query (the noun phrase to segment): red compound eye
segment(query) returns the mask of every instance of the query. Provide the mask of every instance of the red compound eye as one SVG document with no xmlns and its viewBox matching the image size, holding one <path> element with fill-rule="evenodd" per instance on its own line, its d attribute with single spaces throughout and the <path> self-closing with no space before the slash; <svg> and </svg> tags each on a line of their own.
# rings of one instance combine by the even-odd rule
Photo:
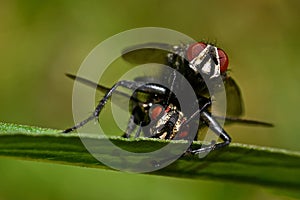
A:
<svg viewBox="0 0 300 200">
<path fill-rule="evenodd" d="M 150 116 L 151 114 L 151 119 L 152 119 L 156 120 L 158 117 L 163 111 L 163 107 L 160 105 L 154 105 L 151 109 Z"/>
<path fill-rule="evenodd" d="M 196 43 L 189 46 L 187 52 L 187 57 L 188 61 L 191 61 L 192 60 L 199 55 L 201 51 L 203 51 L 206 47 L 207 45 L 205 43 L 201 42 L 197 43 Z"/>
<path fill-rule="evenodd" d="M 227 54 L 221 49 L 218 48 L 218 53 L 220 61 L 220 69 L 221 73 L 223 73 L 227 71 L 228 66 L 229 62 Z"/>
</svg>

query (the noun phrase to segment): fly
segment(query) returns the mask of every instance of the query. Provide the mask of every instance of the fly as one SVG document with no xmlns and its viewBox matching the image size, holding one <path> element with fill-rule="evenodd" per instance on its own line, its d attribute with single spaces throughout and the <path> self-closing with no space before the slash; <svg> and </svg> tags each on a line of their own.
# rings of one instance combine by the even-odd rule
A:
<svg viewBox="0 0 300 200">
<path fill-rule="evenodd" d="M 138 77 L 133 81 L 123 80 L 116 83 L 111 88 L 92 82 L 85 78 L 69 74 L 67 76 L 88 85 L 95 87 L 105 94 L 95 109 L 92 115 L 86 119 L 63 132 L 66 133 L 73 131 L 83 126 L 90 121 L 98 118 L 103 108 L 110 97 L 114 94 L 130 99 L 130 109 L 131 115 L 125 132 L 123 137 L 127 138 L 131 137 L 134 132 L 134 137 L 140 137 L 141 133 L 141 127 L 149 127 L 142 130 L 145 137 L 165 139 L 185 139 L 190 141 L 197 140 L 198 136 L 191 137 L 189 133 L 190 123 L 199 123 L 199 128 L 202 126 L 207 126 L 222 139 L 222 142 L 214 142 L 210 145 L 196 149 L 188 148 L 186 153 L 196 154 L 221 148 L 226 146 L 231 143 L 231 138 L 218 122 L 218 118 L 222 118 L 229 122 L 233 122 L 266 126 L 274 126 L 269 123 L 252 120 L 241 119 L 240 117 L 243 113 L 243 102 L 240 90 L 237 84 L 228 74 L 228 56 L 223 50 L 213 45 L 200 42 L 194 44 L 174 46 L 160 43 L 151 43 L 130 47 L 123 52 L 123 58 L 130 62 L 140 64 L 152 62 L 166 64 L 182 74 L 189 82 L 196 94 L 199 108 L 195 113 L 189 114 L 182 112 L 178 101 L 175 94 L 169 89 L 161 85 L 154 83 L 149 83 L 150 77 Z M 216 78 L 221 78 L 224 84 L 227 98 L 227 111 L 225 117 L 212 115 L 210 111 L 212 100 L 204 80 L 209 80 L 213 82 Z M 176 80 L 176 76 L 161 73 L 162 78 L 171 78 L 172 86 L 176 87 L 180 87 L 180 80 Z M 118 90 L 118 87 L 123 87 L 134 91 L 132 96 Z M 162 47 L 167 47 L 173 51 L 160 50 Z M 140 98 L 141 94 L 143 94 L 143 98 Z M 148 83 L 144 85 L 143 81 Z"/>
</svg>

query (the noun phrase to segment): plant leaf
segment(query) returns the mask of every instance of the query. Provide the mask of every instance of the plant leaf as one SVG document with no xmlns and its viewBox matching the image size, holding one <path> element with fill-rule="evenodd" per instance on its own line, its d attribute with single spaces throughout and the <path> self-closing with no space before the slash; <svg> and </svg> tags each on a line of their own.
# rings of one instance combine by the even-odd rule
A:
<svg viewBox="0 0 300 200">
<path fill-rule="evenodd" d="M 214 151 L 204 158 L 201 159 L 197 156 L 186 156 L 180 159 L 163 169 L 150 173 L 159 175 L 197 179 L 202 179 L 204 178 L 256 184 L 278 188 L 285 188 L 291 190 L 296 190 L 300 188 L 300 153 L 286 150 L 239 144 L 231 144 L 229 147 Z M 60 130 L 51 129 L 4 123 L 0 123 L 0 155 L 2 156 L 44 161 L 55 163 L 61 163 L 79 166 L 108 169 L 111 169 L 97 160 L 86 150 L 77 134 L 62 134 Z M 154 148 L 159 148 L 168 143 L 168 141 L 155 139 L 126 139 L 119 137 L 110 137 L 111 141 L 122 148 L 132 151 L 150 151 Z M 196 141 L 193 145 L 195 148 L 200 147 L 200 143 Z M 92 140 L 101 140 L 101 139 L 91 136 L 87 136 Z"/>
</svg>

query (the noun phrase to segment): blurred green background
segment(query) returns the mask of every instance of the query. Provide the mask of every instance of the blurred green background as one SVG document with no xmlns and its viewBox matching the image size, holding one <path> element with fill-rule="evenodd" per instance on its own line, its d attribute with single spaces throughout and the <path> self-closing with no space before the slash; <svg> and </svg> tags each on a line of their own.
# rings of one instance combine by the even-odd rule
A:
<svg viewBox="0 0 300 200">
<path fill-rule="evenodd" d="M 162 1 L 158 0 L 148 1 L 133 0 L 128 2 L 114 1 L 91 1 L 51 0 L 41 1 L 35 0 L 19 1 L 15 0 L 9 1 L 1 0 L 0 5 L 0 90 L 1 94 L 0 109 L 0 121 L 64 129 L 73 124 L 71 105 L 72 82 L 64 76 L 65 72 L 76 73 L 81 63 L 91 50 L 102 41 L 115 34 L 133 28 L 149 26 L 174 29 L 198 40 L 207 39 L 214 41 L 229 54 L 231 74 L 238 83 L 243 93 L 247 118 L 268 121 L 275 124 L 275 128 L 248 127 L 236 125 L 226 128 L 235 142 L 282 148 L 299 151 L 300 129 L 299 113 L 300 91 L 300 68 L 298 59 L 300 54 L 300 24 L 299 20 L 300 0 L 266 0 L 240 1 L 236 0 L 222 1 L 213 0 L 209 1 Z M 87 199 L 112 198 L 135 199 L 139 198 L 152 199 L 162 198 L 173 199 L 220 199 L 290 199 L 284 191 L 278 192 L 262 187 L 204 180 L 198 181 L 132 174 L 34 162 L 22 161 L 0 158 L 0 199 Z"/>
</svg>

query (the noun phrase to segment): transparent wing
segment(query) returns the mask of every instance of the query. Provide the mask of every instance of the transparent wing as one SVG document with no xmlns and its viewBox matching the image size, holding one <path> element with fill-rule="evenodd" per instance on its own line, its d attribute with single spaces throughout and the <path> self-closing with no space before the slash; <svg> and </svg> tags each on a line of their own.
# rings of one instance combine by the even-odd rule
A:
<svg viewBox="0 0 300 200">
<path fill-rule="evenodd" d="M 225 123 L 228 124 L 235 123 L 249 125 L 255 125 L 267 127 L 273 127 L 273 124 L 266 122 L 259 121 L 255 120 L 244 119 L 240 118 L 242 114 L 243 116 L 244 110 L 244 106 L 241 92 L 238 86 L 234 80 L 230 77 L 226 77 L 225 82 L 224 80 L 224 85 L 226 93 L 227 103 L 227 109 L 226 113 L 227 113 L 226 117 L 218 116 L 213 116 L 216 118 L 225 119 Z"/>
<path fill-rule="evenodd" d="M 73 80 L 78 81 L 83 84 L 89 86 L 93 88 L 97 88 L 101 93 L 106 94 L 110 89 L 110 88 L 100 85 L 96 83 L 85 78 L 81 77 L 66 73 L 66 76 L 72 79 Z M 117 91 L 114 92 L 114 101 L 115 105 L 122 109 L 125 109 L 122 105 L 126 104 L 130 98 L 134 101 L 138 103 L 142 103 L 136 99 L 132 97 L 128 94 L 117 90 Z M 127 107 L 126 109 L 128 109 Z"/>
<path fill-rule="evenodd" d="M 108 92 L 110 89 L 110 88 L 100 85 L 96 83 L 85 78 L 74 75 L 67 73 L 65 75 L 70 78 L 74 80 L 78 81 L 88 86 L 96 88 L 102 93 L 104 94 Z M 115 91 L 115 94 L 117 94 L 124 97 L 130 98 L 131 96 L 123 92 L 119 91 Z"/>
<path fill-rule="evenodd" d="M 237 117 L 241 116 L 244 112 L 244 108 L 243 101 L 240 89 L 239 88 L 235 81 L 230 77 L 227 77 L 224 82 L 225 92 L 226 92 L 227 104 L 227 116 L 232 117 Z"/>
<path fill-rule="evenodd" d="M 240 118 L 228 117 L 214 116 L 214 118 L 219 119 L 225 120 L 225 124 L 227 125 L 228 124 L 236 123 L 241 124 L 250 125 L 261 126 L 267 127 L 271 127 L 275 126 L 271 123 L 261 121 L 245 119 Z"/>
<path fill-rule="evenodd" d="M 122 55 L 123 59 L 131 63 L 137 64 L 152 63 L 159 63 L 164 64 L 168 61 L 165 59 L 167 59 L 166 55 L 171 52 L 164 50 L 165 49 L 172 49 L 172 45 L 164 43 L 144 43 L 146 44 L 142 44 L 133 46 L 127 48 L 122 51 Z"/>
<path fill-rule="evenodd" d="M 121 91 L 115 90 L 113 96 L 114 94 L 114 102 L 117 106 L 120 105 L 124 105 L 125 102 L 128 102 L 128 98 L 135 102 L 139 104 L 149 103 L 148 102 L 150 97 L 150 101 L 152 99 L 151 95 L 154 94 L 161 96 L 163 96 L 166 94 L 162 91 L 156 90 L 157 89 L 151 87 L 151 84 L 150 86 L 146 86 L 136 90 L 137 94 L 137 96 L 135 97 L 131 95 Z M 104 94 L 108 92 L 111 89 L 109 88 L 101 85 L 82 77 L 81 77 L 67 73 L 66 72 L 66 76 L 76 81 L 78 81 L 88 86 L 95 88 Z M 141 77 L 140 80 L 146 80 L 147 77 Z M 126 109 L 128 108 L 124 108 L 122 109 Z"/>
</svg>

